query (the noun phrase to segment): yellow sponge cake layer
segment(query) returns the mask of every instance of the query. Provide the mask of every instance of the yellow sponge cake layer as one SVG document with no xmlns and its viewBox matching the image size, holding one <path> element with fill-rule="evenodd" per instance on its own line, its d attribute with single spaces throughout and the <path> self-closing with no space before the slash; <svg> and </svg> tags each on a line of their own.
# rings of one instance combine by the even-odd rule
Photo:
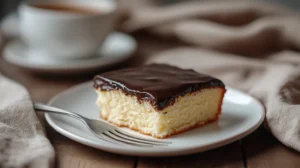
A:
<svg viewBox="0 0 300 168">
<path fill-rule="evenodd" d="M 102 118 L 118 126 L 123 126 L 157 138 L 164 138 L 187 130 L 196 127 L 200 126 L 217 119 L 221 111 L 221 107 L 225 89 L 221 87 L 214 87 L 200 90 L 196 92 L 192 92 L 176 98 L 174 104 L 167 107 L 161 110 L 156 109 L 147 101 L 139 101 L 136 96 L 129 95 L 119 90 L 114 90 L 104 91 L 97 89 L 98 96 L 97 103 L 101 108 L 100 114 Z"/>
<path fill-rule="evenodd" d="M 152 64 L 138 67 L 122 69 L 103 73 L 95 76 L 94 81 L 94 87 L 98 95 L 97 103 L 101 108 L 100 114 L 102 118 L 118 126 L 123 126 L 157 138 L 165 138 L 205 124 L 211 121 L 216 120 L 221 112 L 221 106 L 225 91 L 225 84 L 220 80 L 208 75 L 198 73 L 190 69 L 184 69 L 164 64 Z"/>
</svg>

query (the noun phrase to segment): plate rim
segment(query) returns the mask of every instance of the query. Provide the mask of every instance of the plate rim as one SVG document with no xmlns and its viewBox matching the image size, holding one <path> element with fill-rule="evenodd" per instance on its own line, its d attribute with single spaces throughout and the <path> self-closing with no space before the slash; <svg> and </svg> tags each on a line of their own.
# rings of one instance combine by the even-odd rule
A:
<svg viewBox="0 0 300 168">
<path fill-rule="evenodd" d="M 243 138 L 248 135 L 255 131 L 263 122 L 265 118 L 265 109 L 261 102 L 251 95 L 237 89 L 226 86 L 226 89 L 236 91 L 244 94 L 252 98 L 252 99 L 259 107 L 261 109 L 260 118 L 257 122 L 250 127 L 231 137 L 222 140 L 217 142 L 213 142 L 202 146 L 192 147 L 178 148 L 174 150 L 170 149 L 166 152 L 155 152 L 155 150 L 150 152 L 148 151 L 129 151 L 125 149 L 120 150 L 117 146 L 115 147 L 109 147 L 101 145 L 95 145 L 92 141 L 87 138 L 84 138 L 78 135 L 71 133 L 55 124 L 51 117 L 51 115 L 45 112 L 45 118 L 49 125 L 55 130 L 59 133 L 68 138 L 72 140 L 88 146 L 108 152 L 124 155 L 133 156 L 159 157 L 163 157 L 178 156 L 190 154 L 203 152 L 221 147 L 232 143 Z M 59 93 L 50 99 L 47 104 L 50 105 L 59 97 L 72 91 L 75 89 L 78 89 L 87 85 L 91 85 L 94 81 L 88 81 L 76 85 L 65 90 Z M 101 142 L 103 141 L 98 141 Z"/>
<path fill-rule="evenodd" d="M 39 71 L 46 72 L 48 71 L 53 73 L 53 71 L 57 72 L 62 71 L 81 71 L 89 69 L 93 69 L 105 67 L 114 65 L 115 64 L 120 63 L 124 61 L 133 57 L 135 55 L 133 54 L 137 49 L 138 45 L 136 39 L 132 36 L 129 34 L 117 31 L 112 31 L 108 36 L 108 37 L 112 35 L 116 34 L 119 36 L 126 36 L 127 40 L 130 40 L 133 45 L 132 46 L 132 51 L 130 51 L 126 54 L 119 54 L 123 56 L 117 57 L 111 57 L 111 58 L 104 61 L 101 57 L 90 60 L 89 61 L 91 62 L 96 60 L 98 62 L 92 64 L 86 65 L 88 64 L 79 65 L 77 62 L 77 65 L 73 64 L 74 65 L 63 66 L 59 66 L 55 67 L 51 66 L 47 66 L 39 64 L 35 64 L 21 63 L 22 61 L 15 59 L 11 52 L 10 48 L 16 43 L 20 43 L 21 39 L 19 38 L 15 38 L 5 45 L 3 51 L 3 59 L 9 63 L 19 67 L 33 71 Z M 101 46 L 100 44 L 99 49 Z"/>
</svg>

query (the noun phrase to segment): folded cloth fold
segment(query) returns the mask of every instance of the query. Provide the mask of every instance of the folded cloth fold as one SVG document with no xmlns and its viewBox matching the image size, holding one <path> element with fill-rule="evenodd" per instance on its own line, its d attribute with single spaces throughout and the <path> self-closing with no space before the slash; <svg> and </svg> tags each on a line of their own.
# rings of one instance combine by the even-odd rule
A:
<svg viewBox="0 0 300 168">
<path fill-rule="evenodd" d="M 46 168 L 51 167 L 54 157 L 54 150 L 48 139 L 46 137 L 42 126 L 37 117 L 32 105 L 32 102 L 26 89 L 20 85 L 6 78 L 0 74 L 0 167 L 10 167 L 17 168 L 21 167 L 38 168 Z"/>
<path fill-rule="evenodd" d="M 128 31 L 146 30 L 160 36 L 173 36 L 187 43 L 213 49 L 244 55 L 262 55 L 275 50 L 280 50 L 284 48 L 300 48 L 300 38 L 294 34 L 300 26 L 299 15 L 293 11 L 287 9 L 281 6 L 261 2 L 249 1 L 237 1 L 227 0 L 223 1 L 185 2 L 165 7 L 157 7 L 153 6 L 133 9 L 131 13 L 131 19 L 124 24 L 123 28 Z"/>
<path fill-rule="evenodd" d="M 223 80 L 227 85 L 244 90 L 262 101 L 266 109 L 266 125 L 276 138 L 285 145 L 300 151 L 300 138 L 299 134 L 300 130 L 300 90 L 300 53 L 298 52 L 300 48 L 300 37 L 297 30 L 300 30 L 300 20 L 298 15 L 294 12 L 279 5 L 269 4 L 261 2 L 249 1 L 199 1 L 195 2 L 186 2 L 169 6 L 160 7 L 152 6 L 136 8 L 131 11 L 131 18 L 123 26 L 128 31 L 136 31 L 140 30 L 147 31 L 158 36 L 169 37 L 174 37 L 186 43 L 190 44 L 190 47 L 179 47 L 170 49 L 154 55 L 148 59 L 147 63 L 165 63 L 178 66 L 184 68 L 192 68 L 199 72 L 210 74 Z"/>
</svg>

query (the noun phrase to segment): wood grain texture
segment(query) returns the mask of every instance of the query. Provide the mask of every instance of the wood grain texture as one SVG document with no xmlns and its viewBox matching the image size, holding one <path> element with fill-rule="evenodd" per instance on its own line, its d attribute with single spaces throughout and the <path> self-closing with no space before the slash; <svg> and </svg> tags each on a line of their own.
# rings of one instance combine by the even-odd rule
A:
<svg viewBox="0 0 300 168">
<path fill-rule="evenodd" d="M 247 161 L 248 168 L 300 168 L 300 157 L 299 153 L 293 150 L 288 148 L 283 145 L 278 141 L 268 132 L 264 128 L 260 127 L 257 131 L 247 137 L 243 141 L 243 146 L 245 154 Z"/>
<path fill-rule="evenodd" d="M 211 151 L 191 155 L 174 157 L 156 158 L 139 158 L 139 161 L 137 165 L 138 168 L 197 168 L 201 167 L 208 168 L 218 167 L 223 168 L 239 168 L 243 167 L 243 160 L 241 151 L 240 146 L 238 142 L 235 142 L 231 144 Z"/>
</svg>

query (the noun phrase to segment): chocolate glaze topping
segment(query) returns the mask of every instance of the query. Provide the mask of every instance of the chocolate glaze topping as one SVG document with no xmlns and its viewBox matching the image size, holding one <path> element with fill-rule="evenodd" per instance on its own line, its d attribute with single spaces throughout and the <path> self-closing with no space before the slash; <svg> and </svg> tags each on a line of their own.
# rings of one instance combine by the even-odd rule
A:
<svg viewBox="0 0 300 168">
<path fill-rule="evenodd" d="M 161 110 L 170 105 L 174 103 L 177 97 L 206 88 L 217 87 L 225 87 L 224 83 L 220 80 L 207 75 L 200 74 L 192 70 L 182 69 L 172 66 L 164 64 L 153 64 L 149 65 L 143 66 L 142 67 L 122 69 L 120 70 L 103 73 L 95 76 L 94 81 L 94 87 L 103 91 L 116 90 L 121 90 L 124 94 L 136 96 L 139 101 L 148 101 L 156 110 Z"/>
</svg>

